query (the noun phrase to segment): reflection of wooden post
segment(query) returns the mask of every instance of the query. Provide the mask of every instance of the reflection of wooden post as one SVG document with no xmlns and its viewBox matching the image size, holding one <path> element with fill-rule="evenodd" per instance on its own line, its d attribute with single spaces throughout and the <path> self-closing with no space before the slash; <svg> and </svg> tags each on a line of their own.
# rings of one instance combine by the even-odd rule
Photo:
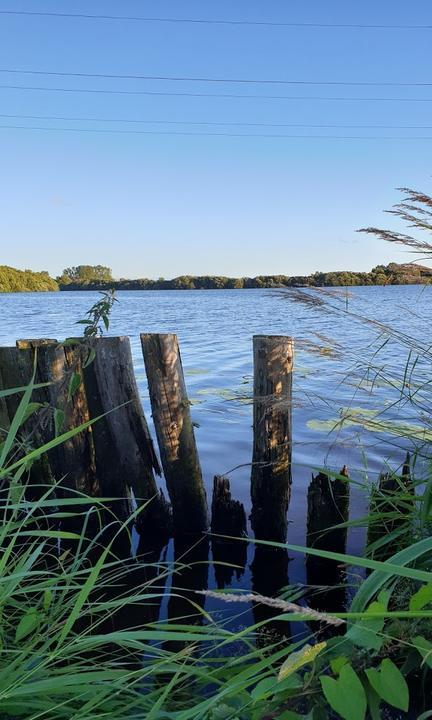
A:
<svg viewBox="0 0 432 720">
<path fill-rule="evenodd" d="M 203 532 L 208 526 L 206 498 L 198 456 L 183 372 L 177 336 L 173 334 L 141 334 L 141 340 L 149 388 L 153 418 L 156 430 L 164 473 L 173 509 L 174 530 L 178 534 Z"/>
<path fill-rule="evenodd" d="M 349 510 L 349 481 L 338 478 L 333 478 L 321 471 L 317 476 L 313 477 L 308 489 L 307 540 L 307 546 L 322 550 L 328 550 L 342 554 L 346 552 L 347 528 L 331 529 L 335 526 L 347 522 Z M 307 555 L 306 564 L 308 585 L 329 588 L 329 590 L 322 590 L 314 602 L 315 606 L 323 610 L 343 610 L 345 599 L 345 588 L 340 586 L 343 580 L 340 567 L 335 561 Z M 348 478 L 348 471 L 345 465 L 339 475 Z"/>
<path fill-rule="evenodd" d="M 239 538 L 247 537 L 247 524 L 246 515 L 243 504 L 238 501 L 232 499 L 230 489 L 230 482 L 227 477 L 215 476 L 214 480 L 213 491 L 211 521 L 211 532 L 217 535 L 224 535 Z M 240 540 L 229 540 L 218 537 L 212 537 L 212 550 L 217 587 L 221 589 L 229 585 L 235 572 L 238 580 L 243 575 L 247 557 L 247 543 Z"/>
<path fill-rule="evenodd" d="M 195 592 L 208 589 L 209 555 L 209 541 L 208 536 L 202 534 L 192 539 L 184 535 L 175 537 L 173 542 L 174 550 L 174 569 L 168 602 L 167 613 L 169 623 L 175 624 L 198 625 L 203 624 L 205 617 L 200 608 L 204 609 L 206 597 Z M 181 640 L 169 640 L 162 646 L 167 650 L 178 652 L 185 646 L 185 642 Z"/>
<path fill-rule="evenodd" d="M 251 517 L 252 527 L 257 538 L 285 542 L 287 529 L 287 512 L 290 496 L 291 474 L 291 448 L 292 436 L 291 417 L 292 395 L 293 339 L 283 336 L 255 336 L 253 340 L 254 356 L 254 414 L 253 418 L 254 438 L 252 477 L 251 481 L 252 513 Z"/>
<path fill-rule="evenodd" d="M 251 569 L 252 575 L 252 590 L 257 594 L 273 598 L 280 597 L 282 589 L 289 585 L 288 568 L 288 552 L 284 549 L 260 545 L 256 545 Z M 281 611 L 259 603 L 253 603 L 252 610 L 255 623 L 267 623 L 258 631 L 257 640 L 257 645 L 263 647 L 280 641 L 282 637 L 289 638 L 291 631 L 290 622 L 273 620 L 276 616 L 281 614 Z"/>
<path fill-rule="evenodd" d="M 130 495 L 131 488 L 138 505 L 147 504 L 137 524 L 146 535 L 165 528 L 169 518 L 165 503 L 159 493 L 153 472 L 160 474 L 160 469 L 139 397 L 133 366 L 129 337 L 105 337 L 96 339 L 91 346 L 95 353 L 94 360 L 84 368 L 83 373 L 89 411 L 92 418 L 105 415 L 92 426 L 95 449 L 96 468 L 100 483 L 102 497 L 115 497 L 120 499 L 115 504 L 116 514 L 125 520 L 132 510 Z"/>
</svg>

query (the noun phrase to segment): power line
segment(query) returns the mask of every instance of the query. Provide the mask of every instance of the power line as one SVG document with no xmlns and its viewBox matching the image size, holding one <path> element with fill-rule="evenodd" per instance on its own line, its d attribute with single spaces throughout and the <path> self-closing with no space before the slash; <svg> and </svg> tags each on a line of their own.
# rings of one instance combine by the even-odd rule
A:
<svg viewBox="0 0 432 720">
<path fill-rule="evenodd" d="M 409 130 L 432 130 L 432 126 L 424 125 L 401 125 L 337 124 L 316 124 L 294 123 L 279 123 L 228 121 L 186 121 L 159 119 L 141 119 L 119 118 L 95 117 L 81 117 L 42 115 L 0 114 L 0 118 L 60 121 L 89 122 L 116 123 L 139 124 L 155 124 L 183 126 L 220 126 L 243 127 L 283 127 L 311 129 L 373 129 L 392 130 L 396 129 Z"/>
<path fill-rule="evenodd" d="M 82 128 L 73 128 L 67 127 L 57 128 L 37 126 L 0 125 L 0 129 L 11 129 L 37 131 L 60 132 L 91 133 L 114 134 L 139 135 L 160 135 L 206 137 L 267 138 L 292 139 L 317 139 L 342 140 L 432 140 L 432 136 L 375 136 L 337 135 L 324 135 L 272 134 L 232 133 L 207 132 L 203 133 L 197 132 L 181 131 L 127 130 Z"/>
<path fill-rule="evenodd" d="M 101 73 L 73 72 L 47 71 L 28 69 L 0 68 L 0 73 L 11 74 L 22 74 L 40 76 L 71 77 L 105 79 L 157 81 L 213 83 L 218 84 L 251 84 L 274 85 L 321 86 L 332 86 L 403 87 L 432 87 L 432 82 L 366 81 L 323 81 L 301 80 L 267 79 L 245 78 L 192 77 L 184 76 L 127 74 Z"/>
<path fill-rule="evenodd" d="M 229 98 L 253 99 L 258 100 L 262 99 L 308 101 L 312 100 L 325 101 L 380 101 L 385 102 L 389 101 L 394 102 L 432 102 L 432 98 L 411 98 L 389 97 L 366 97 L 302 96 L 266 95 L 228 93 L 208 93 L 186 92 L 158 91 L 143 91 L 100 89 L 71 88 L 57 87 L 25 86 L 20 86 L 5 84 L 1 84 L 0 89 L 8 89 L 30 91 L 63 92 L 68 93 L 130 95 L 159 96 L 186 97 Z"/>
<path fill-rule="evenodd" d="M 430 30 L 432 25 L 410 24 L 370 24 L 352 23 L 284 22 L 216 19 L 194 18 L 171 18 L 132 16 L 124 16 L 101 14 L 69 13 L 29 11 L 1 10 L 0 15 L 42 17 L 66 18 L 119 21 L 133 21 L 150 23 L 193 24 L 240 26 L 309 28 L 338 29 L 367 29 Z"/>
</svg>

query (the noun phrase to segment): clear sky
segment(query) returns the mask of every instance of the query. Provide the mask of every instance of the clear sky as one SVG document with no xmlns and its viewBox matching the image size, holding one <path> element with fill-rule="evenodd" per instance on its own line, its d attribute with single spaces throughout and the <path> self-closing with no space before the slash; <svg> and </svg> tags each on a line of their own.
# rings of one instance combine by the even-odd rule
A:
<svg viewBox="0 0 432 720">
<path fill-rule="evenodd" d="M 295 274 L 334 269 L 367 270 L 379 263 L 412 259 L 397 248 L 355 233 L 357 227 L 393 223 L 381 212 L 399 199 L 394 187 L 408 186 L 431 192 L 432 87 L 413 84 L 432 82 L 432 29 L 350 28 L 157 22 L 4 14 L 5 10 L 194 19 L 245 20 L 251 22 L 382 25 L 432 25 L 431 0 L 419 0 L 414 5 L 400 0 L 349 2 L 342 0 L 193 1 L 163 0 L 0 0 L 0 221 L 1 263 L 59 273 L 67 265 L 102 263 L 111 266 L 116 277 L 171 277 L 182 274 L 222 274 L 226 275 Z M 30 70 L 43 72 L 350 83 L 409 83 L 401 86 L 249 84 L 22 74 L 4 70 Z M 238 137 L 239 135 L 301 135 L 309 137 Z M 425 137 L 430 139 L 392 139 L 388 136 Z M 381 139 L 340 139 L 360 135 Z M 111 92 L 71 92 L 66 90 L 102 90 Z M 137 120 L 146 122 L 111 122 L 107 120 Z M 22 88 L 63 88 L 55 91 Z"/>
</svg>

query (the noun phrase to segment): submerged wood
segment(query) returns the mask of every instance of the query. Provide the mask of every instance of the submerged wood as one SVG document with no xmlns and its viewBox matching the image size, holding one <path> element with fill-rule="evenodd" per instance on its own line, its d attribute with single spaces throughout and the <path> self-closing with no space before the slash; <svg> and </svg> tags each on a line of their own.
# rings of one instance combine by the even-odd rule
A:
<svg viewBox="0 0 432 720">
<path fill-rule="evenodd" d="M 407 545 L 407 536 L 412 530 L 409 521 L 413 507 L 415 492 L 411 474 L 411 459 L 408 451 L 400 474 L 394 473 L 381 473 L 377 487 L 372 488 L 369 510 L 369 523 L 367 537 L 367 545 L 372 546 L 378 542 L 378 547 L 371 547 L 371 554 L 374 559 L 383 561 Z M 389 543 L 383 542 L 387 536 L 400 530 L 400 534 Z M 406 532 L 403 530 L 406 525 Z"/>
<path fill-rule="evenodd" d="M 174 533 L 178 534 L 203 532 L 208 528 L 207 504 L 190 411 L 190 405 L 187 394 L 177 336 L 173 334 L 141 334 L 141 340 L 149 388 L 153 419 L 156 431 L 164 473 L 173 510 Z"/>
<path fill-rule="evenodd" d="M 292 412 L 292 379 L 294 346 L 292 338 L 284 336 L 260 336 L 253 337 L 254 362 L 253 461 L 251 483 L 252 510 L 251 519 L 253 530 L 257 538 L 282 542 L 286 541 L 287 527 L 287 512 L 290 498 L 291 478 Z"/>
<path fill-rule="evenodd" d="M 244 571 L 247 558 L 247 543 L 240 540 L 247 536 L 247 520 L 243 504 L 236 500 L 232 499 L 229 479 L 222 476 L 214 476 L 211 519 L 211 532 L 216 535 L 225 535 L 239 539 L 239 540 L 230 540 L 219 537 L 212 536 L 212 553 L 214 564 L 216 583 L 219 590 L 229 586 L 235 574 L 239 580 Z"/>
<path fill-rule="evenodd" d="M 347 529 L 334 527 L 348 521 L 349 505 L 349 482 L 343 478 L 348 478 L 348 468 L 344 466 L 337 477 L 333 477 L 325 473 L 320 472 L 317 476 L 312 476 L 312 480 L 309 486 L 307 498 L 308 505 L 307 516 L 307 546 L 320 550 L 337 552 L 342 554 L 346 553 Z M 306 556 L 307 584 L 316 589 L 316 593 L 311 600 L 314 606 L 323 610 L 343 610 L 346 598 L 346 593 L 342 568 L 335 561 L 310 555 Z"/>
<path fill-rule="evenodd" d="M 118 498 L 112 505 L 118 518 L 126 519 L 133 510 L 133 500 L 144 509 L 139 515 L 138 527 L 145 535 L 157 532 L 169 532 L 170 515 L 168 507 L 156 484 L 155 475 L 161 472 L 140 399 L 134 371 L 129 337 L 103 337 L 92 341 L 88 349 L 94 352 L 93 360 L 84 367 L 83 374 L 89 410 L 91 418 L 101 417 L 92 427 L 95 450 L 96 467 L 102 497 L 113 497 Z"/>
</svg>

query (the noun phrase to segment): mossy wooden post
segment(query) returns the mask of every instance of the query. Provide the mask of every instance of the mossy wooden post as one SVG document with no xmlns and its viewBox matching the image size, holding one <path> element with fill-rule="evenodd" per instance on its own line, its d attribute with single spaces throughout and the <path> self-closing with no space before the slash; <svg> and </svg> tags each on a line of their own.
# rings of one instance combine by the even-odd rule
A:
<svg viewBox="0 0 432 720">
<path fill-rule="evenodd" d="M 124 520 L 129 516 L 132 510 L 131 489 L 138 506 L 146 506 L 139 516 L 138 529 L 148 536 L 155 532 L 166 533 L 169 529 L 169 514 L 167 506 L 157 487 L 154 473 L 161 473 L 139 396 L 133 364 L 129 337 L 103 337 L 95 340 L 87 347 L 86 352 L 93 352 L 94 357 L 83 369 L 86 394 L 91 418 L 102 416 L 92 427 L 95 448 L 96 468 L 102 496 L 118 498 L 113 505 L 116 515 Z"/>
<path fill-rule="evenodd" d="M 349 509 L 349 491 L 348 468 L 344 466 L 337 477 L 333 477 L 325 473 L 320 472 L 317 476 L 313 476 L 308 489 L 307 501 L 308 505 L 307 518 L 307 546 L 320 550 L 337 552 L 342 554 L 346 553 L 347 529 L 334 527 L 348 521 Z M 346 598 L 346 592 L 340 566 L 337 562 L 307 554 L 306 560 L 307 580 L 308 585 L 324 588 L 311 601 L 318 609 L 335 611 L 343 609 Z"/>
<path fill-rule="evenodd" d="M 66 432 L 89 420 L 86 397 L 82 382 L 75 390 L 74 395 L 69 396 L 69 382 L 73 373 L 80 373 L 80 358 L 73 349 L 60 345 L 54 340 L 42 340 L 18 340 L 16 348 L 0 348 L 0 366 L 1 384 L 3 388 L 26 386 L 31 380 L 36 359 L 35 383 L 51 383 L 48 387 L 35 389 L 30 401 L 40 403 L 40 407 L 20 429 L 20 435 L 35 448 L 55 437 L 55 410 L 61 411 L 62 421 L 57 432 Z M 91 430 L 87 429 L 54 448 L 48 454 L 50 473 L 44 471 L 44 477 L 61 481 L 61 487 L 65 489 L 69 488 L 90 495 L 97 495 L 97 484 L 95 475 L 93 447 Z M 12 395 L 5 399 L 10 420 L 14 417 L 22 395 Z M 40 462 L 31 470 L 38 470 L 39 476 Z"/>
<path fill-rule="evenodd" d="M 208 525 L 206 497 L 194 434 L 177 336 L 173 334 L 140 334 L 149 388 L 153 419 L 158 440 L 162 464 L 173 511 L 174 533 L 180 535 L 187 533 L 200 533 L 206 530 Z"/>
<path fill-rule="evenodd" d="M 15 347 L 0 347 L 0 389 L 5 390 L 27 386 L 32 377 L 33 370 L 29 353 L 22 353 Z M 14 459 L 19 460 L 27 449 L 43 444 L 42 430 L 36 427 L 35 416 L 20 426 L 16 434 L 12 452 Z M 29 500 L 33 500 L 41 496 L 44 490 L 43 486 L 51 483 L 50 471 L 46 455 L 33 463 L 31 469 L 31 483 L 33 487 L 27 487 L 25 497 Z M 1 430 L 0 441 L 4 440 L 9 430 L 23 396 L 23 392 L 9 395 L 0 400 L 0 426 Z M 48 398 L 46 389 L 34 390 L 30 402 L 47 402 Z"/>
<path fill-rule="evenodd" d="M 253 337 L 254 366 L 254 387 L 253 428 L 254 437 L 251 487 L 252 507 L 251 522 L 256 538 L 284 542 L 287 534 L 287 512 L 290 496 L 291 476 L 292 412 L 292 379 L 294 346 L 292 338 L 285 336 L 268 336 L 261 335 Z"/>
<path fill-rule="evenodd" d="M 212 552 L 215 570 L 216 583 L 219 589 L 229 586 L 235 573 L 239 580 L 244 571 L 247 558 L 247 543 L 239 540 L 247 536 L 247 520 L 243 504 L 236 500 L 232 499 L 229 479 L 222 476 L 214 476 L 211 518 L 212 544 Z M 234 541 L 216 535 L 224 535 L 239 539 Z"/>
</svg>

